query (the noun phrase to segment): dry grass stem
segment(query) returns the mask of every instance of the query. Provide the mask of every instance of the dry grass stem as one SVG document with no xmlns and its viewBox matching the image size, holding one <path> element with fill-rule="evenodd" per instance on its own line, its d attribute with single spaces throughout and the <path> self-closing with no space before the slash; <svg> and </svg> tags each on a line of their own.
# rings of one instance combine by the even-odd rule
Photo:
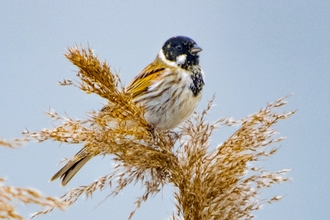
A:
<svg viewBox="0 0 330 220">
<path fill-rule="evenodd" d="M 21 146 L 23 141 L 18 139 L 10 141 L 8 141 L 0 139 L 0 146 L 8 147 L 13 149 L 19 146 Z"/>
<path fill-rule="evenodd" d="M 34 189 L 23 188 L 11 186 L 4 185 L 5 179 L 0 178 L 0 219 L 24 220 L 24 218 L 16 211 L 17 205 L 17 201 L 24 204 L 33 204 L 38 205 L 45 208 L 49 208 L 49 210 L 56 208 L 60 208 L 58 209 L 64 210 L 67 206 L 63 201 L 57 198 L 46 196 Z M 4 146 L 13 148 L 21 143 L 11 142 L 0 140 L 0 146 Z"/>
<path fill-rule="evenodd" d="M 260 110 L 256 113 L 237 121 L 226 118 L 222 118 L 212 123 L 205 119 L 208 112 L 211 107 L 213 98 L 201 114 L 196 113 L 179 128 L 175 132 L 154 130 L 143 118 L 143 111 L 134 104 L 130 95 L 126 93 L 121 84 L 119 74 L 113 74 L 106 62 L 100 62 L 90 48 L 86 50 L 74 47 L 69 49 L 65 56 L 79 69 L 77 75 L 82 81 L 76 84 L 69 80 L 63 80 L 60 85 L 75 85 L 87 93 L 94 93 L 106 99 L 109 103 L 100 111 L 90 112 L 87 119 L 81 120 L 73 119 L 68 116 L 62 117 L 51 109 L 47 114 L 58 123 L 55 127 L 37 132 L 25 132 L 25 139 L 41 141 L 50 140 L 72 144 L 80 143 L 84 145 L 84 150 L 90 154 L 97 155 L 105 155 L 110 154 L 114 156 L 115 165 L 111 173 L 88 185 L 72 189 L 61 197 L 65 204 L 72 205 L 82 194 L 89 198 L 96 191 L 108 188 L 112 190 L 109 196 L 115 196 L 128 185 L 139 183 L 143 186 L 144 192 L 136 201 L 136 209 L 128 216 L 130 220 L 141 204 L 159 192 L 165 184 L 171 184 L 175 186 L 174 194 L 176 210 L 170 218 L 175 219 L 199 220 L 222 219 L 252 219 L 254 211 L 259 209 L 264 202 L 258 198 L 260 189 L 271 186 L 276 183 L 281 183 L 290 180 L 286 175 L 287 169 L 275 172 L 266 171 L 259 167 L 254 162 L 274 154 L 279 148 L 268 146 L 283 141 L 283 137 L 278 137 L 273 127 L 278 121 L 289 118 L 295 112 L 281 113 L 275 113 L 276 108 L 286 105 L 285 98 L 280 99 Z M 215 147 L 210 145 L 210 138 L 213 132 L 220 126 L 240 125 L 239 129 L 223 143 Z M 276 196 L 268 200 L 269 203 L 279 200 L 281 196 Z M 47 213 L 54 208 L 38 213 L 39 214 Z"/>
</svg>

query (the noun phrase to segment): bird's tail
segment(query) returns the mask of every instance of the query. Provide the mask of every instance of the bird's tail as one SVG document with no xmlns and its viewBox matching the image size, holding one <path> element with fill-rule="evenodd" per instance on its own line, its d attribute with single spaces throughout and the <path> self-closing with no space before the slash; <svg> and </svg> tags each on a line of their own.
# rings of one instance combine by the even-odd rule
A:
<svg viewBox="0 0 330 220">
<path fill-rule="evenodd" d="M 87 162 L 94 156 L 90 154 L 85 153 L 84 148 L 78 152 L 73 158 L 68 161 L 66 165 L 59 170 L 50 180 L 51 181 L 55 180 L 59 178 L 62 180 L 61 183 L 62 186 L 65 186 L 74 176 L 84 165 Z"/>
</svg>

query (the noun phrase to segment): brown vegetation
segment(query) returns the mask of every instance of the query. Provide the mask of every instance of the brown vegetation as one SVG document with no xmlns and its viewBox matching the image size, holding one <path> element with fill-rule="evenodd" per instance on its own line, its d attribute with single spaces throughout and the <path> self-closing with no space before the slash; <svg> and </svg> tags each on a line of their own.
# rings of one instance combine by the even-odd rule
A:
<svg viewBox="0 0 330 220">
<path fill-rule="evenodd" d="M 66 208 L 66 204 L 61 201 L 60 199 L 48 196 L 46 196 L 34 189 L 23 188 L 11 186 L 4 185 L 5 180 L 2 178 L 0 178 L 0 219 L 24 220 L 24 218 L 15 210 L 17 201 L 24 204 L 33 204 L 38 205 L 45 208 L 50 208 L 47 210 L 51 210 L 55 208 L 59 208 L 63 210 Z M 11 142 L 2 140 L 0 140 L 0 146 L 4 146 L 14 148 L 19 145 L 20 145 L 20 141 L 15 141 Z"/>
<path fill-rule="evenodd" d="M 255 113 L 241 120 L 232 120 L 228 118 L 222 118 L 214 122 L 208 122 L 205 118 L 212 104 L 213 98 L 201 114 L 195 113 L 175 131 L 165 131 L 155 130 L 143 119 L 143 110 L 137 107 L 121 85 L 119 75 L 111 72 L 109 66 L 104 62 L 100 62 L 91 49 L 84 50 L 73 47 L 68 50 L 66 56 L 79 70 L 77 75 L 82 80 L 76 85 L 70 80 L 63 80 L 60 85 L 74 85 L 87 93 L 94 93 L 108 100 L 106 108 L 101 111 L 90 112 L 87 119 L 79 120 L 61 116 L 54 111 L 49 111 L 47 115 L 59 122 L 57 126 L 37 132 L 25 131 L 25 141 L 36 140 L 40 142 L 50 140 L 72 144 L 81 143 L 88 154 L 99 155 L 113 154 L 115 165 L 110 174 L 104 176 L 89 185 L 72 189 L 63 196 L 62 200 L 66 206 L 72 205 L 82 194 L 89 198 L 96 191 L 111 187 L 111 196 L 115 196 L 129 184 L 140 182 L 145 192 L 136 200 L 136 209 L 129 215 L 130 219 L 141 204 L 161 190 L 164 185 L 170 184 L 175 186 L 174 196 L 176 203 L 176 210 L 169 219 L 253 219 L 253 211 L 259 209 L 263 202 L 258 197 L 260 189 L 271 186 L 276 183 L 281 183 L 290 180 L 285 175 L 288 170 L 270 172 L 258 167 L 254 162 L 274 154 L 278 148 L 268 148 L 272 144 L 281 141 L 283 137 L 277 137 L 273 125 L 280 120 L 289 118 L 294 112 L 277 114 L 274 110 L 286 103 L 284 98 L 278 100 Z M 224 143 L 211 147 L 210 142 L 211 135 L 218 127 L 236 125 L 239 129 L 229 137 Z M 281 196 L 276 196 L 267 200 L 270 202 L 279 200 Z M 49 213 L 53 208 L 36 214 Z"/>
</svg>

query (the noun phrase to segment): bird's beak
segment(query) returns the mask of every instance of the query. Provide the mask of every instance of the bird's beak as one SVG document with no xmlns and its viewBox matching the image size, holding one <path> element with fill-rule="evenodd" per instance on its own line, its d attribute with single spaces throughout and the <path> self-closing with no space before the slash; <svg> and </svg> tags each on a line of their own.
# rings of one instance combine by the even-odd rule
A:
<svg viewBox="0 0 330 220">
<path fill-rule="evenodd" d="M 196 44 L 191 48 L 191 53 L 196 53 L 196 54 L 202 51 L 202 48 L 200 47 Z"/>
</svg>

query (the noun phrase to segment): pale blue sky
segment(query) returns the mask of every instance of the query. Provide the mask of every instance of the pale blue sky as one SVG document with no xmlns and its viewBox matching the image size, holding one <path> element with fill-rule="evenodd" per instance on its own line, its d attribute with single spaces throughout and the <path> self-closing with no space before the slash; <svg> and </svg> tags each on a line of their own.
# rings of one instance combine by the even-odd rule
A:
<svg viewBox="0 0 330 220">
<path fill-rule="evenodd" d="M 330 219 L 330 151 L 329 147 L 330 133 L 330 0 L 303 0 L 207 1 L 109 1 L 69 1 L 60 3 L 52 1 L 14 1 L 2 0 L 0 6 L 0 138 L 17 138 L 25 128 L 34 131 L 51 126 L 51 121 L 42 113 L 50 107 L 62 114 L 66 113 L 74 117 L 83 118 L 86 111 L 100 108 L 106 101 L 93 95 L 88 96 L 74 87 L 61 87 L 56 83 L 64 78 L 75 79 L 75 68 L 63 56 L 67 47 L 77 44 L 90 45 L 102 60 L 106 59 L 114 69 L 120 70 L 123 82 L 127 83 L 145 66 L 152 61 L 165 40 L 174 35 L 185 35 L 194 39 L 203 49 L 200 60 L 206 76 L 206 87 L 198 110 L 202 110 L 215 92 L 216 98 L 209 120 L 229 116 L 241 118 L 257 111 L 266 104 L 288 94 L 293 94 L 289 99 L 289 104 L 281 110 L 299 110 L 291 119 L 279 123 L 276 127 L 287 139 L 281 143 L 279 152 L 269 160 L 259 163 L 270 170 L 293 169 L 289 174 L 294 181 L 265 190 L 261 196 L 286 195 L 281 202 L 266 206 L 255 214 L 258 219 Z M 34 187 L 49 195 L 60 196 L 70 188 L 91 183 L 95 179 L 111 171 L 111 157 L 98 157 L 89 162 L 65 188 L 61 188 L 59 182 L 48 183 L 49 178 L 58 170 L 57 163 L 64 157 L 71 157 L 81 147 L 63 145 L 59 147 L 58 143 L 45 142 L 40 144 L 30 143 L 17 150 L 1 148 L 0 177 L 8 177 L 8 184 L 23 187 Z M 37 219 L 126 219 L 133 206 L 134 199 L 140 194 L 140 185 L 129 188 L 115 198 L 110 198 L 94 209 L 107 195 L 106 191 L 95 194 L 92 200 L 81 199 L 64 213 L 58 210 Z M 171 187 L 166 187 L 163 193 L 145 203 L 133 219 L 166 219 L 174 209 Z M 212 138 L 214 144 L 222 142 L 234 130 L 222 128 Z M 26 217 L 31 212 L 38 211 L 38 206 L 20 209 Z"/>
</svg>

